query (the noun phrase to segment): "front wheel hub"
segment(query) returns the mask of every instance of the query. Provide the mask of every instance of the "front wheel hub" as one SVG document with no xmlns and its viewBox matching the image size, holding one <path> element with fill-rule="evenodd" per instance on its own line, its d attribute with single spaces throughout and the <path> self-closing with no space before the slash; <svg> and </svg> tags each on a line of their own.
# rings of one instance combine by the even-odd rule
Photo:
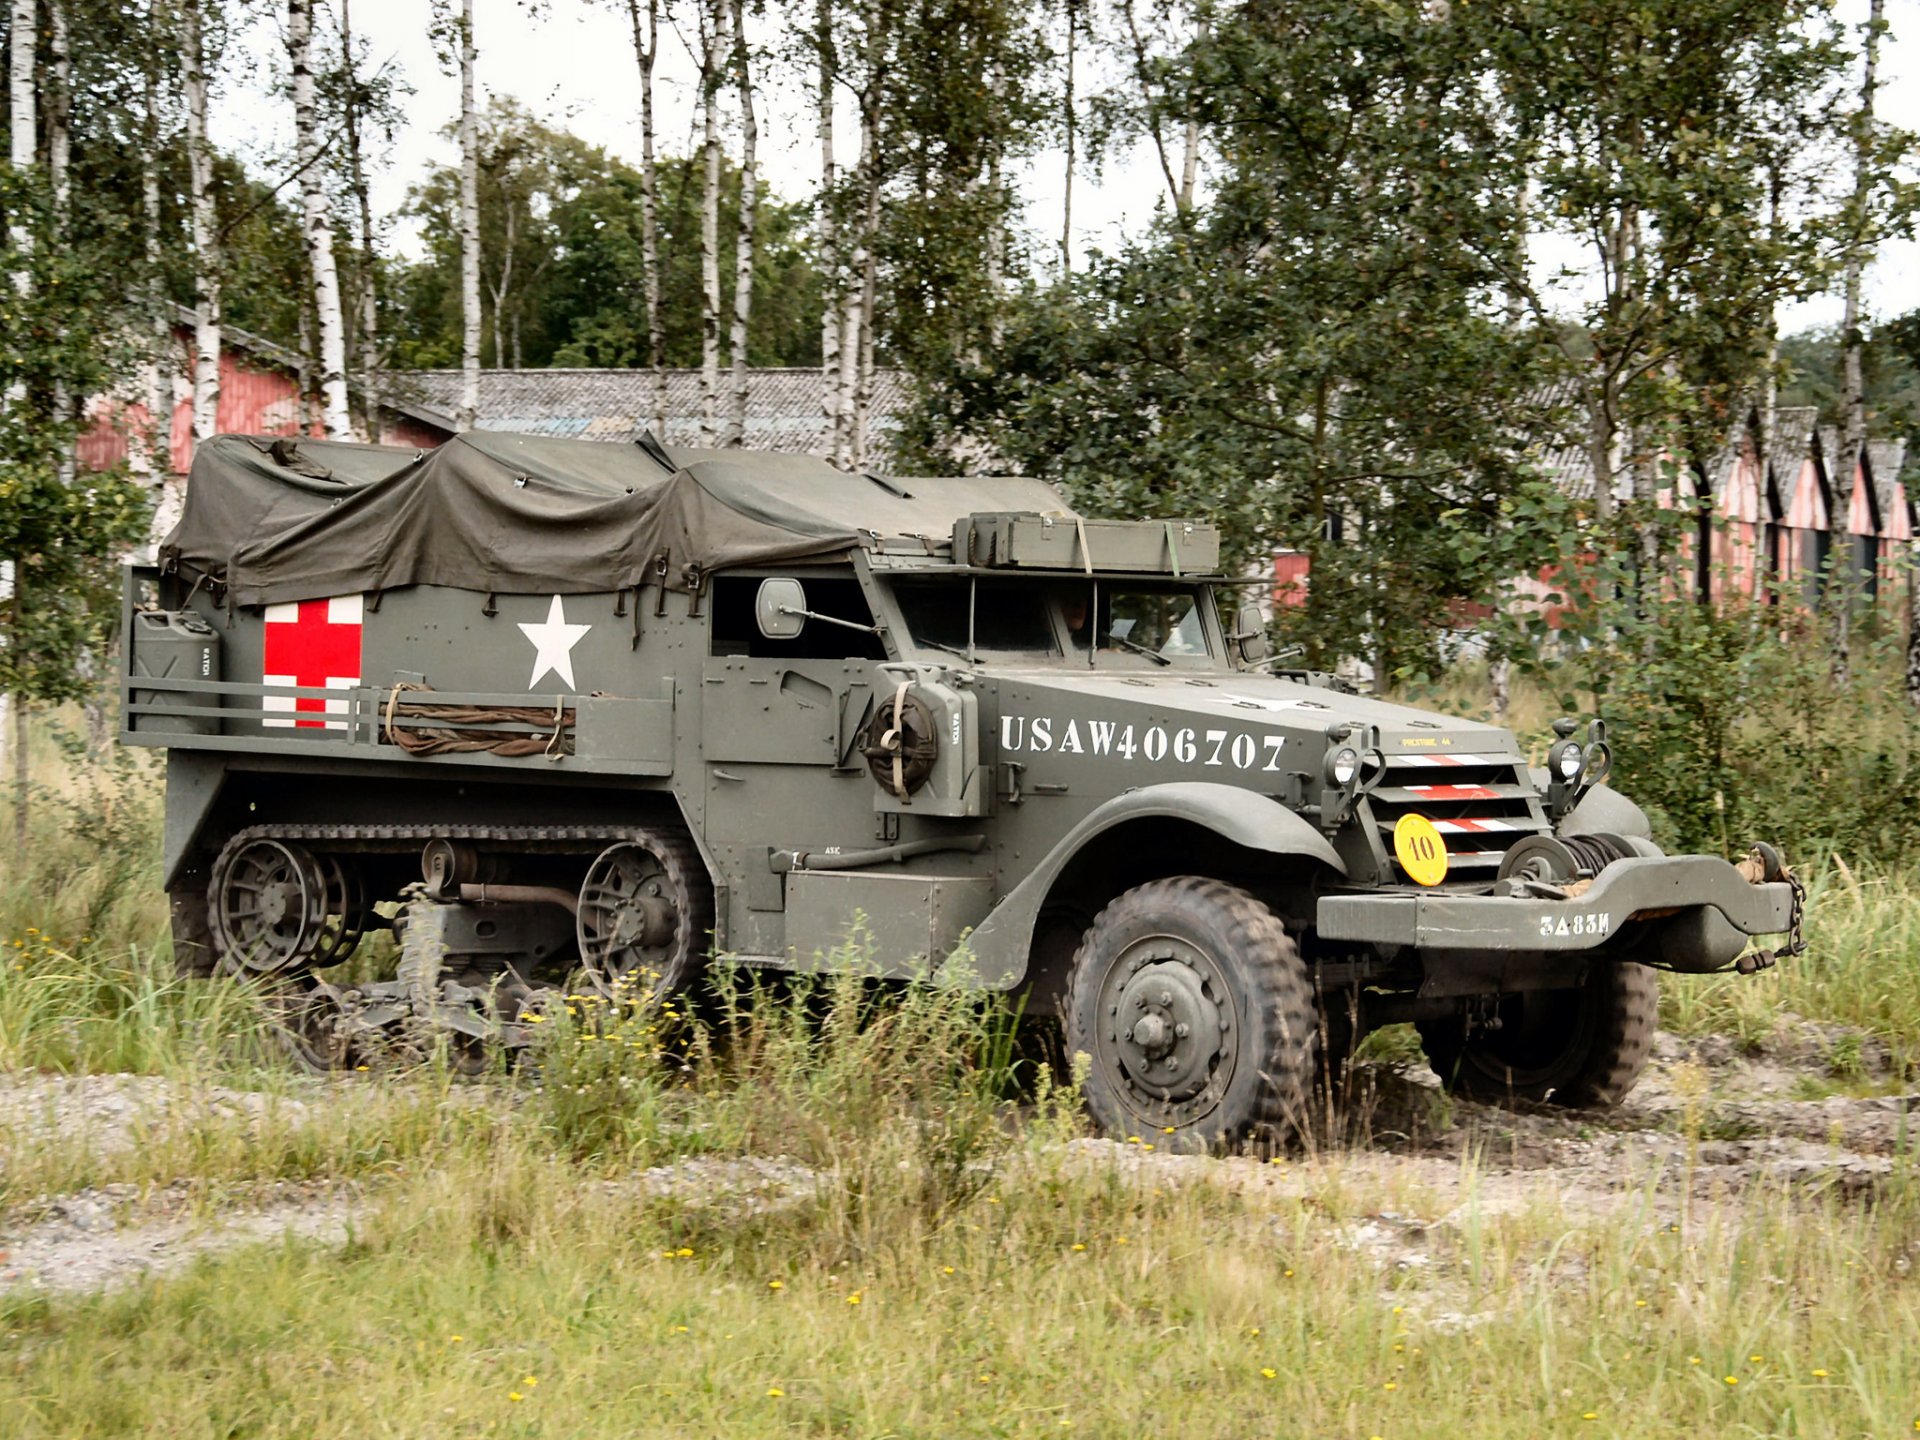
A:
<svg viewBox="0 0 1920 1440">
<path fill-rule="evenodd" d="M 1225 1020 L 1223 979 L 1209 957 L 1182 942 L 1161 938 L 1134 947 L 1110 973 L 1107 1037 L 1112 1056 L 1136 1099 L 1147 1103 L 1156 1118 L 1176 1123 L 1189 1117 L 1181 1112 L 1202 1110 L 1224 1084 L 1231 1067 L 1230 1029 Z"/>
</svg>

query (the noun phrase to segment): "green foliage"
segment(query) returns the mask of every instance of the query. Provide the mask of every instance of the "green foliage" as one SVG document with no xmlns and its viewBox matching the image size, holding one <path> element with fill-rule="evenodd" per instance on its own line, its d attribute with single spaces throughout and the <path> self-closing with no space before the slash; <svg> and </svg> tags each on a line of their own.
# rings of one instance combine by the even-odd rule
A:
<svg viewBox="0 0 1920 1440">
<path fill-rule="evenodd" d="M 481 118 L 480 200 L 483 265 L 483 365 L 633 366 L 646 363 L 647 341 L 642 263 L 639 172 L 597 147 L 536 121 L 511 101 L 496 100 Z M 806 227 L 807 207 L 782 201 L 762 185 L 756 208 L 754 316 L 748 360 L 755 365 L 817 364 L 820 296 Z M 427 257 L 393 276 L 399 310 L 395 325 L 396 362 L 405 368 L 457 365 L 460 356 L 458 171 L 443 168 L 412 190 L 408 210 L 422 221 Z M 661 296 L 668 365 L 698 365 L 701 351 L 700 202 L 701 166 L 692 159 L 672 157 L 659 161 Z M 721 210 L 721 273 L 733 274 L 740 180 L 738 168 L 723 167 Z"/>
<path fill-rule="evenodd" d="M 1717 449 L 1762 368 L 1776 304 L 1823 288 L 1835 255 L 1838 175 L 1823 153 L 1846 134 L 1837 96 L 1852 61 L 1825 5 L 1755 0 L 1523 0 L 1500 7 L 1489 32 L 1493 70 L 1501 86 L 1511 131 L 1500 160 L 1513 186 L 1531 185 L 1540 223 L 1602 253 L 1600 280 L 1569 305 L 1515 272 L 1506 279 L 1561 341 L 1594 396 L 1605 400 L 1598 422 L 1644 446 L 1650 433 L 1679 425 L 1681 451 L 1702 456 Z"/>
<path fill-rule="evenodd" d="M 1910 446 L 1920 446 L 1920 309 L 1875 326 L 1860 350 L 1870 434 L 1906 434 Z M 1806 331 L 1782 340 L 1780 350 L 1787 372 L 1779 393 L 1779 404 L 1817 406 L 1821 424 L 1839 426 L 1844 420 L 1841 338 L 1838 326 Z"/>
<path fill-rule="evenodd" d="M 0 273 L 11 280 L 0 300 L 0 395 L 4 395 L 5 423 L 0 425 L 0 557 L 14 561 L 13 594 L 0 601 L 0 691 L 37 699 L 59 699 L 80 693 L 74 662 L 83 653 L 101 650 L 114 622 L 112 559 L 145 529 L 146 511 L 143 492 L 118 471 L 63 481 L 59 471 L 75 440 L 76 417 L 58 413 L 55 396 L 79 397 L 98 392 L 125 361 L 101 338 L 115 333 L 122 302 L 106 264 L 112 247 L 70 242 L 56 216 L 41 176 L 8 169 L 0 173 L 0 210 L 8 229 L 0 245 Z"/>
<path fill-rule="evenodd" d="M 843 81 L 858 91 L 871 115 L 874 143 L 866 171 L 852 165 L 827 202 L 844 236 L 861 223 L 869 184 L 876 190 L 876 344 L 889 362 L 917 369 L 937 367 L 992 345 L 1001 302 L 999 287 L 1017 257 L 1006 253 L 1016 211 L 1012 170 L 1050 139 L 1051 82 L 1039 8 L 1028 0 L 888 0 L 867 10 L 866 25 L 855 24 L 851 5 L 840 22 L 853 32 L 839 37 L 837 56 Z M 837 283 L 857 284 L 849 270 Z"/>
<path fill-rule="evenodd" d="M 1619 784 L 1653 817 L 1659 838 L 1671 848 L 1739 857 L 1754 839 L 1771 839 L 1799 858 L 1834 851 L 1855 859 L 1896 863 L 1920 853 L 1920 736 L 1898 682 L 1902 657 L 1898 636 L 1859 626 L 1849 679 L 1834 678 L 1822 619 L 1777 602 L 1758 614 L 1744 607 L 1712 609 L 1687 600 L 1672 600 L 1621 626 L 1614 644 L 1592 648 L 1574 662 L 1611 725 Z"/>
<path fill-rule="evenodd" d="M 1309 552 L 1315 577 L 1306 607 L 1286 621 L 1317 662 L 1363 652 L 1390 672 L 1412 657 L 1427 660 L 1453 600 L 1486 601 L 1506 579 L 1559 552 L 1556 499 L 1520 454 L 1520 437 L 1538 428 L 1539 346 L 1503 321 L 1483 256 L 1512 225 L 1480 158 L 1495 150 L 1497 117 L 1488 106 L 1479 36 L 1467 21 L 1437 26 L 1398 8 L 1296 3 L 1243 7 L 1192 49 L 1189 103 L 1219 141 L 1226 169 L 1201 213 L 1164 217 L 1149 235 L 1070 280 L 1025 292 L 1011 305 L 1000 344 L 922 367 L 923 410 L 904 438 L 910 464 L 980 456 L 1058 481 L 1092 514 L 1202 514 L 1221 525 L 1233 564 L 1257 563 L 1274 544 Z"/>
</svg>

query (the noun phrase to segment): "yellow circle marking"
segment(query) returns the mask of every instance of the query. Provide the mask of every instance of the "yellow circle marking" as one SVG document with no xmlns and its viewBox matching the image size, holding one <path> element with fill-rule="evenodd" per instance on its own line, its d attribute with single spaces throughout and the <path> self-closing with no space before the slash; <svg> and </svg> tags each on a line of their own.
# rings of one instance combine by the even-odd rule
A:
<svg viewBox="0 0 1920 1440">
<path fill-rule="evenodd" d="M 1411 879 L 1423 886 L 1436 886 L 1445 879 L 1448 868 L 1448 854 L 1443 837 L 1430 820 L 1416 813 L 1401 816 L 1395 826 L 1393 835 L 1396 858 Z"/>
</svg>

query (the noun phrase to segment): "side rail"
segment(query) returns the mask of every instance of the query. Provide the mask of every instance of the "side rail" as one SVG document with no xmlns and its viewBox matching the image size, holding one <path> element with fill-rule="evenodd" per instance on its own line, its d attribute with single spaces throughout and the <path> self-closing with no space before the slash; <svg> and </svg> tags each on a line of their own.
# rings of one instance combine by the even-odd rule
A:
<svg viewBox="0 0 1920 1440">
<path fill-rule="evenodd" d="M 158 575 L 148 567 L 129 567 L 123 601 L 120 740 L 125 744 L 240 753 L 513 766 L 547 763 L 609 774 L 661 777 L 672 773 L 675 691 L 672 677 L 660 677 L 657 697 L 439 691 L 398 676 L 389 686 L 329 687 L 228 679 L 222 675 L 220 633 L 197 612 L 142 606 L 140 594 Z"/>
</svg>

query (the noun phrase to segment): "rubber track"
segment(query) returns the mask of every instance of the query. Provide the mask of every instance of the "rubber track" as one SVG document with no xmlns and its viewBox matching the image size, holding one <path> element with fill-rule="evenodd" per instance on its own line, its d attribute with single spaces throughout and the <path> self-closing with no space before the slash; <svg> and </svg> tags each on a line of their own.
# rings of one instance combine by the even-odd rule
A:
<svg viewBox="0 0 1920 1440">
<path fill-rule="evenodd" d="M 664 850 L 669 874 L 684 878 L 685 892 L 692 897 L 690 925 L 676 946 L 681 971 L 690 973 L 704 952 L 702 940 L 714 927 L 713 887 L 705 863 L 689 835 L 682 831 L 642 826 L 590 826 L 572 825 L 522 826 L 339 824 L 270 824 L 256 825 L 235 833 L 220 850 L 221 859 L 257 839 L 318 842 L 318 848 L 337 853 L 407 853 L 434 839 L 508 845 L 524 853 L 594 854 L 612 844 L 625 841 L 649 844 Z"/>
<path fill-rule="evenodd" d="M 655 840 L 670 836 L 678 843 L 685 837 L 649 827 L 591 826 L 476 826 L 472 825 L 262 824 L 235 833 L 221 850 L 257 839 L 324 841 L 327 849 L 352 853 L 403 853 L 433 839 L 510 844 L 549 853 L 584 853 L 624 840 Z M 688 841 L 688 851 L 698 857 Z"/>
<path fill-rule="evenodd" d="M 1241 974 L 1251 998 L 1274 1017 L 1269 1052 L 1257 1057 L 1241 1055 L 1239 1064 L 1254 1062 L 1267 1082 L 1255 1088 L 1253 1106 L 1222 1129 L 1222 1139 L 1229 1143 L 1260 1133 L 1284 1137 L 1304 1124 L 1315 1066 L 1316 1021 L 1313 988 L 1292 936 L 1268 907 L 1246 891 L 1212 878 L 1179 876 L 1148 882 L 1117 896 L 1099 913 L 1075 955 L 1067 987 L 1071 996 L 1083 982 L 1082 970 L 1092 964 L 1092 942 L 1106 925 L 1123 919 L 1125 909 L 1150 905 L 1157 914 L 1191 901 L 1226 911 L 1228 940 L 1236 957 L 1272 957 L 1269 963 L 1244 965 Z M 1076 1047 L 1092 1051 L 1091 1037 L 1075 1036 Z"/>
</svg>

